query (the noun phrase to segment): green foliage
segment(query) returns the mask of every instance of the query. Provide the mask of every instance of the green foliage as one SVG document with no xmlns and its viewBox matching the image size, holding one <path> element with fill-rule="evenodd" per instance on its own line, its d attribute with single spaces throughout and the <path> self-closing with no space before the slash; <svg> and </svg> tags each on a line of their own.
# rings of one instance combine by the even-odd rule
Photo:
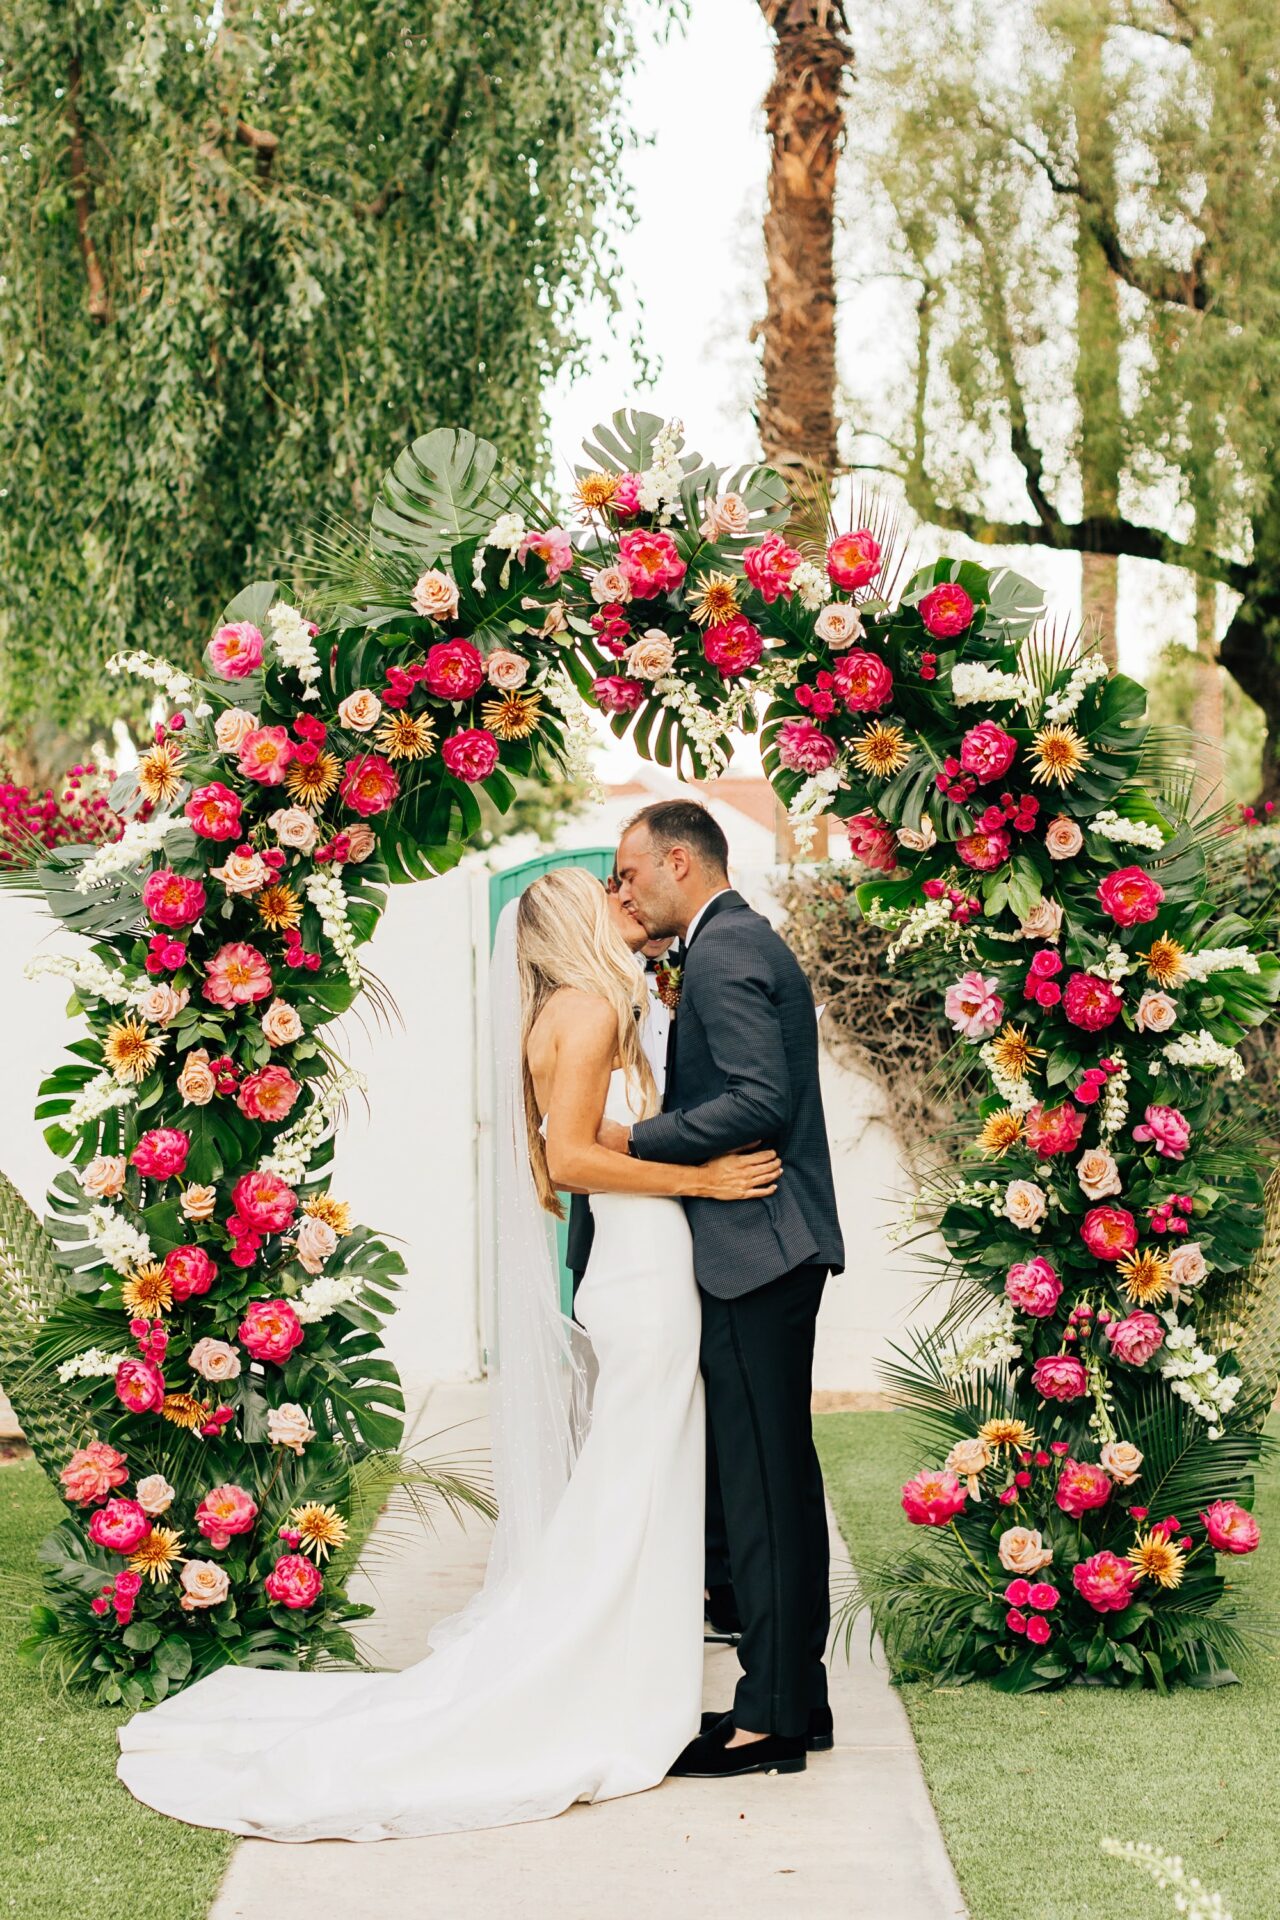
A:
<svg viewBox="0 0 1280 1920">
<path fill-rule="evenodd" d="M 64 1295 L 67 1283 L 39 1221 L 8 1178 L 0 1172 L 0 1381 L 32 1449 L 45 1472 L 54 1478 L 83 1438 L 86 1420 L 74 1396 L 45 1371 L 31 1364 L 35 1335 Z"/>
</svg>

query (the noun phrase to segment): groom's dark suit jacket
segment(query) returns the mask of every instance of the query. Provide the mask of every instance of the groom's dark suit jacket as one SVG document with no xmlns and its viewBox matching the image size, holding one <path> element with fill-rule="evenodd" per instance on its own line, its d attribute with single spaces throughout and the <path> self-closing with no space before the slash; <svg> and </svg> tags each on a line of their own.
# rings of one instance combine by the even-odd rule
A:
<svg viewBox="0 0 1280 1920">
<path fill-rule="evenodd" d="M 663 1112 L 633 1126 L 633 1150 L 638 1158 L 694 1165 L 757 1140 L 775 1147 L 784 1165 L 777 1193 L 759 1200 L 728 1203 L 699 1199 L 684 1202 L 694 1238 L 695 1270 L 700 1288 L 722 1299 L 738 1298 L 805 1264 L 841 1270 L 844 1259 L 819 1082 L 817 1020 L 810 986 L 794 955 L 768 922 L 731 889 L 711 900 L 695 928 L 684 960 L 679 1007 L 673 1020 Z"/>
</svg>

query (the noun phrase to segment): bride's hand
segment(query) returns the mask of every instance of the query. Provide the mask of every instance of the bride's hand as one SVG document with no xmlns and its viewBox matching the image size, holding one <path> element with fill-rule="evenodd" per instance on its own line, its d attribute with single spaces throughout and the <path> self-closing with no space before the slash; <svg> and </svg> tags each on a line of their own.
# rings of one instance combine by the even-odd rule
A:
<svg viewBox="0 0 1280 1920">
<path fill-rule="evenodd" d="M 698 1168 L 698 1196 L 723 1201 L 758 1199 L 775 1192 L 782 1173 L 782 1164 L 777 1154 L 770 1148 L 721 1155 Z"/>
</svg>

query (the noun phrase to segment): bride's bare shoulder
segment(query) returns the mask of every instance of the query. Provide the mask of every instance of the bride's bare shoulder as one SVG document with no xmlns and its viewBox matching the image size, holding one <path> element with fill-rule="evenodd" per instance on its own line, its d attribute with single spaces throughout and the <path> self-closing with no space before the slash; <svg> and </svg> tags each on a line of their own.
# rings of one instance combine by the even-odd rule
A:
<svg viewBox="0 0 1280 1920">
<path fill-rule="evenodd" d="M 531 1061 L 534 1051 L 559 1051 L 568 1046 L 594 1051 L 616 1042 L 616 1016 L 608 1001 L 601 996 L 583 989 L 562 987 L 552 995 L 534 1023 L 528 1036 Z"/>
</svg>

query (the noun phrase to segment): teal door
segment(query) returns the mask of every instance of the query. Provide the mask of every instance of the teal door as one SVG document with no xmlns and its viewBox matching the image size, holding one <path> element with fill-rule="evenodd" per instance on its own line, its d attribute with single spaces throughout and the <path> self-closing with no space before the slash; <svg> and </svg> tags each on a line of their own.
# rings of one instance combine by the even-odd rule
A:
<svg viewBox="0 0 1280 1920">
<path fill-rule="evenodd" d="M 569 850 L 554 850 L 492 875 L 489 886 L 490 942 L 492 948 L 499 918 L 504 908 L 521 894 L 529 884 L 551 870 L 571 866 L 584 867 L 604 882 L 613 871 L 614 850 L 611 846 Z M 565 1313 L 570 1313 L 572 1305 L 572 1276 L 565 1262 L 567 1239 L 567 1220 L 557 1224 L 557 1238 L 560 1255 L 561 1304 Z"/>
</svg>

